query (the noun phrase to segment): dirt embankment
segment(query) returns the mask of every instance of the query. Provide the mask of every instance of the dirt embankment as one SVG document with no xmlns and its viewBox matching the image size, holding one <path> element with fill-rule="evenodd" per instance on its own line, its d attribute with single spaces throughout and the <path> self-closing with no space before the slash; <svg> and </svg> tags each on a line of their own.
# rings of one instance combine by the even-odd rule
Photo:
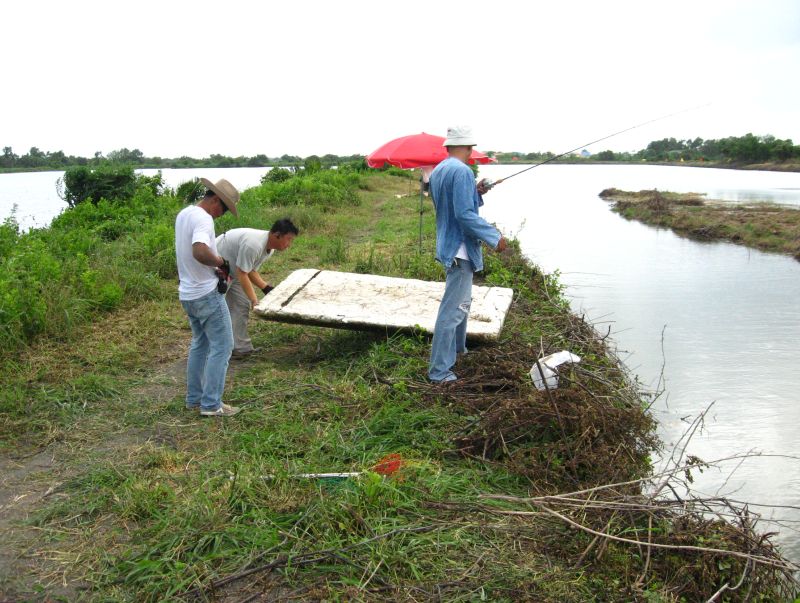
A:
<svg viewBox="0 0 800 603">
<path fill-rule="evenodd" d="M 800 212 L 797 208 L 764 203 L 734 205 L 720 201 L 705 199 L 701 193 L 674 193 L 655 190 L 627 191 L 611 188 L 602 191 L 599 196 L 605 200 L 614 203 L 614 210 L 629 219 L 635 219 L 650 225 L 669 228 L 679 234 L 706 241 L 728 241 L 765 251 L 789 254 L 800 261 Z"/>
</svg>

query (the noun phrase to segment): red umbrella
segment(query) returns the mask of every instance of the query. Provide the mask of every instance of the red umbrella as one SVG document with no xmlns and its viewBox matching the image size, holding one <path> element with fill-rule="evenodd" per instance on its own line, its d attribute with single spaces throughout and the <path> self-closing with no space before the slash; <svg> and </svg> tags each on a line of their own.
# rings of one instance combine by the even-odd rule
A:
<svg viewBox="0 0 800 603">
<path fill-rule="evenodd" d="M 373 168 L 383 167 L 387 164 L 404 169 L 410 169 L 436 165 L 447 157 L 446 148 L 442 146 L 444 142 L 444 137 L 423 133 L 406 136 L 395 139 L 385 144 L 367 156 L 366 160 L 368 165 Z M 473 149 L 469 163 L 473 164 L 477 163 L 486 164 L 494 161 L 493 159 Z"/>
<path fill-rule="evenodd" d="M 422 168 L 435 166 L 448 157 L 446 149 L 443 145 L 445 138 L 440 136 L 431 135 L 423 132 L 419 134 L 406 136 L 395 139 L 385 144 L 367 156 L 366 161 L 369 167 L 379 168 L 390 165 L 404 169 Z M 473 164 L 478 163 L 487 164 L 495 160 L 473 149 L 468 163 Z M 421 178 L 420 183 L 420 216 L 419 253 L 422 249 L 423 211 L 423 191 Z"/>
</svg>

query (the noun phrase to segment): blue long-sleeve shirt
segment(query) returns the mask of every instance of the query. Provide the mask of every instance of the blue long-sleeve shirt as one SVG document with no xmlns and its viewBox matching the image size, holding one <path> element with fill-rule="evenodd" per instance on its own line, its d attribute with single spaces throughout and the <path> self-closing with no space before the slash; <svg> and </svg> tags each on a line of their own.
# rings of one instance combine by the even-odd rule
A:
<svg viewBox="0 0 800 603">
<path fill-rule="evenodd" d="M 477 190 L 472 170 L 460 160 L 449 157 L 437 165 L 430 177 L 430 190 L 436 212 L 436 258 L 446 269 L 451 266 L 462 241 L 465 245 L 468 257 L 475 271 L 483 270 L 482 241 L 495 249 L 502 235 L 496 228 L 479 216 L 479 208 L 483 202 Z"/>
</svg>

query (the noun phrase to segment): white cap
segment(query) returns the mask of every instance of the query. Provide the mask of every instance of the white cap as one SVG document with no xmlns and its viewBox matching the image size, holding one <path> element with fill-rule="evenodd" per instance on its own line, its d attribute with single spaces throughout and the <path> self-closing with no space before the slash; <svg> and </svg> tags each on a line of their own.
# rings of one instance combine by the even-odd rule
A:
<svg viewBox="0 0 800 603">
<path fill-rule="evenodd" d="M 447 136 L 442 146 L 474 146 L 477 144 L 475 140 L 470 126 L 452 126 L 447 128 Z"/>
</svg>

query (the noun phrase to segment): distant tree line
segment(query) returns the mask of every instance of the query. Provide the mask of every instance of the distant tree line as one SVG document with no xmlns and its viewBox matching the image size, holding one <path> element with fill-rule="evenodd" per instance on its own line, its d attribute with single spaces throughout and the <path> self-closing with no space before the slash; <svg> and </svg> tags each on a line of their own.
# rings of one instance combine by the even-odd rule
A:
<svg viewBox="0 0 800 603">
<path fill-rule="evenodd" d="M 44 152 L 34 146 L 24 155 L 16 155 L 11 147 L 4 147 L 0 156 L 0 170 L 7 171 L 34 169 L 62 170 L 76 166 L 98 167 L 112 165 L 123 165 L 135 168 L 202 168 L 300 166 L 319 165 L 323 167 L 347 164 L 365 159 L 361 154 L 342 156 L 331 154 L 302 157 L 285 154 L 279 157 L 269 157 L 264 154 L 232 157 L 216 154 L 201 159 L 184 156 L 177 158 L 147 157 L 138 149 L 131 150 L 124 148 L 112 151 L 105 155 L 98 151 L 90 158 L 65 155 L 63 151 Z M 749 133 L 743 136 L 704 140 L 700 138 L 682 140 L 667 138 L 650 142 L 646 148 L 635 153 L 606 150 L 581 158 L 587 161 L 701 161 L 737 163 L 779 162 L 800 159 L 800 146 L 794 145 L 791 139 L 780 140 L 771 135 L 759 136 Z M 488 154 L 502 163 L 518 162 L 522 163 L 543 162 L 556 156 L 551 152 L 489 152 Z"/>
<path fill-rule="evenodd" d="M 34 146 L 25 155 L 16 155 L 11 147 L 4 147 L 0 156 L 0 169 L 6 170 L 45 169 L 62 170 L 68 167 L 81 166 L 96 167 L 110 165 L 127 165 L 136 168 L 196 168 L 257 167 L 293 166 L 316 162 L 325 167 L 347 163 L 363 159 L 361 155 L 340 156 L 331 154 L 321 156 L 313 155 L 305 158 L 286 154 L 279 157 L 269 157 L 263 153 L 251 157 L 243 156 L 232 157 L 216 154 L 201 159 L 184 156 L 177 158 L 147 157 L 138 149 L 131 150 L 127 148 L 112 151 L 105 155 L 98 151 L 91 158 L 66 155 L 63 151 L 45 152 Z"/>
<path fill-rule="evenodd" d="M 770 135 L 758 136 L 749 133 L 744 136 L 705 140 L 701 138 L 682 140 L 668 138 L 650 142 L 646 148 L 634 153 L 607 150 L 592 154 L 587 160 L 606 161 L 699 161 L 742 163 L 779 162 L 800 158 L 800 145 L 794 145 L 791 139 L 782 140 Z M 501 162 L 536 162 L 545 161 L 554 157 L 555 153 L 489 153 Z"/>
</svg>

